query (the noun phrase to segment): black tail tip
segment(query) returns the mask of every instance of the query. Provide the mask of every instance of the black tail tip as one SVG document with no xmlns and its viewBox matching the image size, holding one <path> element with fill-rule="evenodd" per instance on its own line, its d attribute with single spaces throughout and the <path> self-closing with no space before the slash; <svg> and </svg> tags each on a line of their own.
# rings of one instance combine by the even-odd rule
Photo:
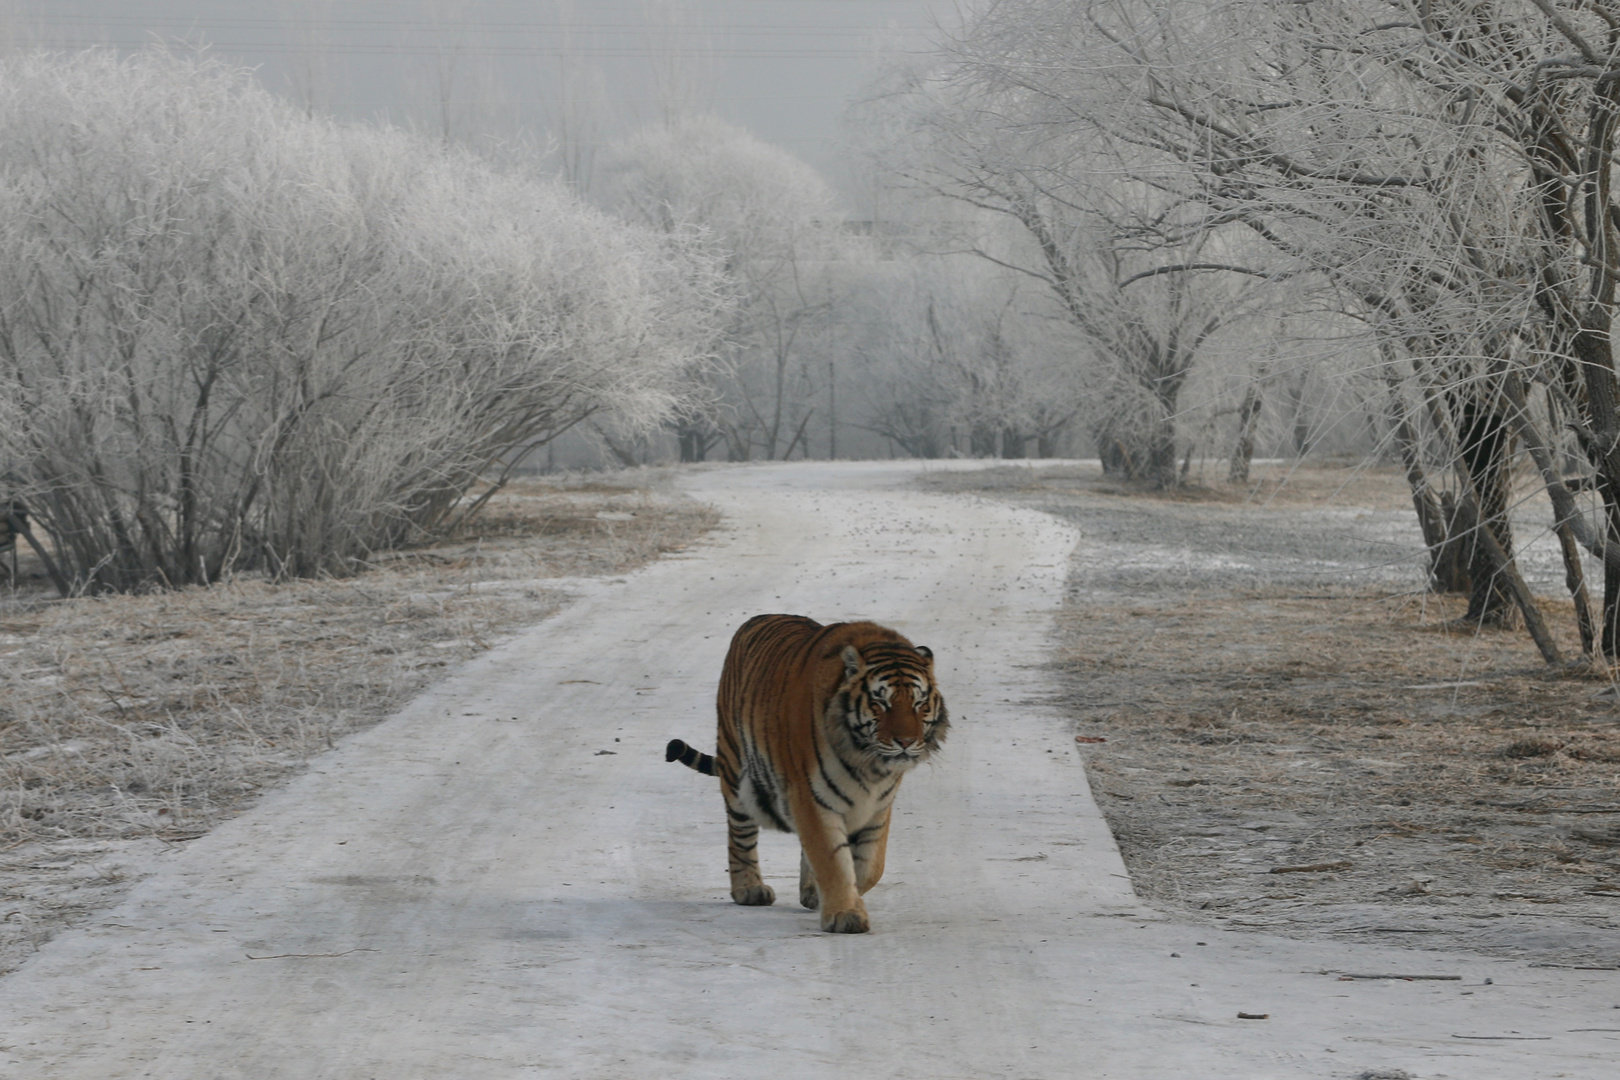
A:
<svg viewBox="0 0 1620 1080">
<path fill-rule="evenodd" d="M 686 745 L 681 739 L 673 739 L 667 744 L 666 751 L 666 762 L 676 762 L 686 750 Z"/>
</svg>

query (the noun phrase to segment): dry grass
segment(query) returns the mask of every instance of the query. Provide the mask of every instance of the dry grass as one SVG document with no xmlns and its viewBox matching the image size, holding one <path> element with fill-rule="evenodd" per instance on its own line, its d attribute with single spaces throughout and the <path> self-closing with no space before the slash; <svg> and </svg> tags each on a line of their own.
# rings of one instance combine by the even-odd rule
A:
<svg viewBox="0 0 1620 1080">
<path fill-rule="evenodd" d="M 1410 492 L 1391 469 L 1359 462 L 1304 465 L 1296 461 L 1269 460 L 1253 464 L 1250 483 L 1237 485 L 1214 479 L 1215 465 L 1197 467 L 1183 487 L 1160 491 L 1145 483 L 1103 474 L 1095 462 L 1079 461 L 1068 464 L 1034 467 L 1012 463 L 980 470 L 942 471 L 927 474 L 927 484 L 938 489 L 980 493 L 1007 492 L 1045 496 L 1122 496 L 1172 505 L 1211 504 L 1292 507 L 1352 506 L 1373 509 L 1411 509 Z"/>
<path fill-rule="evenodd" d="M 379 721 L 459 662 L 488 647 L 506 632 L 541 619 L 563 602 L 567 577 L 621 573 L 666 551 L 678 550 L 712 527 L 718 517 L 711 509 L 654 488 L 631 474 L 620 484 L 579 480 L 522 480 L 493 502 L 466 535 L 431 547 L 391 555 L 356 579 L 275 583 L 240 578 L 209 589 L 55 602 L 39 597 L 33 569 L 23 560 L 23 587 L 0 606 L 0 972 L 73 917 L 107 902 L 129 884 L 117 863 L 194 838 L 347 733 Z"/>
<path fill-rule="evenodd" d="M 1076 559 L 1073 600 L 1064 612 L 1059 662 L 1076 736 L 1086 757 L 1093 787 L 1143 897 L 1196 919 L 1290 933 L 1480 949 L 1549 963 L 1620 964 L 1620 715 L 1607 673 L 1548 671 L 1522 632 L 1457 630 L 1464 600 L 1395 586 L 1321 570 L 1161 579 L 1133 570 L 1110 575 L 1084 540 Z M 1278 553 L 1266 509 L 1331 506 L 1342 523 L 1345 506 L 1411 512 L 1400 477 L 1389 470 L 1308 469 L 1261 479 L 1248 490 L 1214 489 L 1168 497 L 1125 492 L 1093 475 L 1029 475 L 999 495 L 1066 514 L 1092 539 L 1123 531 L 1167 550 L 1222 538 L 1257 566 Z M 1542 603 L 1569 654 L 1578 654 L 1569 601 L 1550 596 Z"/>
</svg>

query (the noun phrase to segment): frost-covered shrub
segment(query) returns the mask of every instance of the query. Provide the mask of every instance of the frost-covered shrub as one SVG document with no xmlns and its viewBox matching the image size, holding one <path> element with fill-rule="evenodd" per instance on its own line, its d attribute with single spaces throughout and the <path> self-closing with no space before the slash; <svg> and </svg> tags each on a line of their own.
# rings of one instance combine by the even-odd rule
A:
<svg viewBox="0 0 1620 1080">
<path fill-rule="evenodd" d="M 0 465 L 8 493 L 22 496 L 81 588 L 116 589 L 210 581 L 228 569 L 261 567 L 278 574 L 343 573 L 372 550 L 406 541 L 442 522 L 492 463 L 605 409 L 640 424 L 657 424 L 679 406 L 688 371 L 707 358 L 726 315 L 723 272 L 714 260 L 673 238 L 631 228 L 585 206 L 561 188 L 499 171 L 401 132 L 309 118 L 260 89 L 242 69 L 154 52 L 125 58 L 101 52 L 13 57 L 0 64 Z"/>
<path fill-rule="evenodd" d="M 721 369 L 697 392 L 707 391 L 705 407 L 686 412 L 678 426 L 685 456 L 701 459 L 708 449 L 723 442 L 732 460 L 783 458 L 808 450 L 807 426 L 818 402 L 826 402 L 825 365 L 838 351 L 839 318 L 856 252 L 842 227 L 842 214 L 829 186 L 809 165 L 739 128 L 710 116 L 692 116 L 636 131 L 608 148 L 602 165 L 602 200 L 628 221 L 673 236 L 696 236 L 725 261 L 737 301 Z"/>
</svg>

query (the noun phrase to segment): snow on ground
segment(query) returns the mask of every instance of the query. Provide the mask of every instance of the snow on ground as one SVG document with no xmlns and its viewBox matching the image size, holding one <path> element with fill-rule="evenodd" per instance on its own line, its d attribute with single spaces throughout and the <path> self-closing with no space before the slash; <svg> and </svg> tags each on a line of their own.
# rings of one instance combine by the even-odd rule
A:
<svg viewBox="0 0 1620 1080">
<path fill-rule="evenodd" d="M 626 1077 L 1206 1078 L 1334 1077 L 1401 1068 L 1418 1077 L 1607 1077 L 1620 1042 L 1615 973 L 1534 969 L 1510 961 L 1209 932 L 1161 919 L 1134 899 L 1040 665 L 1076 532 L 1050 516 L 977 499 L 912 491 L 913 464 L 864 463 L 707 469 L 690 475 L 686 489 L 720 507 L 728 520 L 709 545 L 584 592 L 569 609 L 473 663 L 388 722 L 348 740 L 297 782 L 197 842 L 92 926 L 62 935 L 0 986 L 0 1074 L 29 1080 L 91 1078 Z M 771 610 L 884 621 L 933 648 L 956 723 L 943 763 L 909 779 L 900 797 L 887 878 L 868 898 L 873 934 L 831 937 L 794 904 L 744 910 L 726 900 L 723 818 L 715 784 L 661 760 L 669 736 L 711 746 L 713 686 L 730 631 L 748 615 Z M 790 898 L 797 860 L 790 837 L 764 850 L 765 874 Z M 1457 975 L 1457 981 L 1342 980 L 1339 973 Z"/>
</svg>

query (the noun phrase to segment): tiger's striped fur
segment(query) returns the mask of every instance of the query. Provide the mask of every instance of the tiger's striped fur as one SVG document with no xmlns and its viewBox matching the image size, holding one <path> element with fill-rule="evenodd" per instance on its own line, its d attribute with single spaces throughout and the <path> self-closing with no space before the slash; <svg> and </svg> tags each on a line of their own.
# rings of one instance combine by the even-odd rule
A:
<svg viewBox="0 0 1620 1080">
<path fill-rule="evenodd" d="M 772 614 L 753 617 L 735 633 L 721 675 L 718 697 L 718 749 L 713 758 L 673 739 L 665 757 L 720 779 L 728 819 L 731 896 L 739 905 L 773 904 L 776 894 L 760 877 L 757 850 L 760 825 L 798 833 L 801 845 L 800 901 L 808 909 L 820 908 L 821 928 L 830 932 L 865 933 L 870 925 L 862 897 L 883 874 L 892 804 L 904 774 L 937 751 L 949 728 L 947 710 L 935 683 L 931 651 L 869 621 L 823 625 L 802 616 Z"/>
</svg>

